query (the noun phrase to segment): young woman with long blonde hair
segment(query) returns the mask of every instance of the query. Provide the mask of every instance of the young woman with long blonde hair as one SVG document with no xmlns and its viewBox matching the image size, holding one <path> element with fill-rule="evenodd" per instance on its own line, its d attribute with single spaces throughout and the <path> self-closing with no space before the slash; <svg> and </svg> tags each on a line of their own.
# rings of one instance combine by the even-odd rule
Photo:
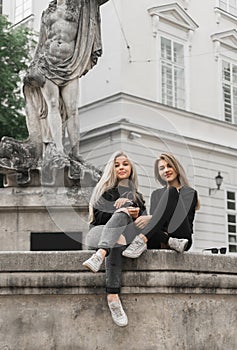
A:
<svg viewBox="0 0 237 350">
<path fill-rule="evenodd" d="M 133 223 L 141 215 L 146 213 L 143 197 L 138 191 L 137 173 L 134 164 L 124 152 L 115 152 L 112 156 L 106 166 L 102 176 L 95 188 L 91 197 L 90 204 L 90 230 L 87 236 L 87 246 L 97 249 L 96 253 L 83 263 L 84 266 L 94 272 L 98 272 L 105 259 L 107 301 L 114 322 L 119 326 L 126 326 L 128 322 L 126 314 L 124 311 L 119 297 L 121 286 L 122 265 L 123 259 L 122 252 L 138 233 Z"/>
</svg>

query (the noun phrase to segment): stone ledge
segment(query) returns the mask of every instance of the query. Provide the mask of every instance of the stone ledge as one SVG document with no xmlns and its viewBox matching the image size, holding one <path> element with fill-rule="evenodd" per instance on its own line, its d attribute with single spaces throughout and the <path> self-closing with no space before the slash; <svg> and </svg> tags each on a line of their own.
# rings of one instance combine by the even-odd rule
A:
<svg viewBox="0 0 237 350">
<path fill-rule="evenodd" d="M 53 349 L 62 350 L 105 350 L 109 349 L 118 350 L 129 347 L 129 350 L 165 350 L 169 349 L 182 350 L 204 350 L 208 349 L 223 350 L 237 350 L 236 330 L 237 288 L 236 257 L 205 255 L 188 252 L 181 255 L 175 252 L 154 250 L 146 252 L 138 260 L 125 259 L 122 286 L 121 299 L 129 320 L 128 327 L 121 329 L 112 322 L 105 295 L 105 275 L 103 271 L 94 274 L 83 268 L 82 261 L 89 257 L 93 251 L 61 252 L 0 252 L 0 349 L 23 350 Z"/>
<path fill-rule="evenodd" d="M 136 271 L 132 272 L 124 271 L 122 281 L 122 290 L 123 294 L 157 293 L 190 294 L 230 294 L 237 295 L 237 275 L 205 274 L 200 273 L 159 271 L 154 272 Z M 81 273 L 63 272 L 29 273 L 0 273 L 0 295 L 29 294 L 43 294 L 47 295 L 64 294 L 97 294 L 104 293 L 105 281 L 105 275 L 101 272 L 94 274 L 90 272 Z"/>
<path fill-rule="evenodd" d="M 123 277 L 123 283 L 122 292 L 126 294 L 135 293 L 161 293 L 222 294 L 237 295 L 237 274 L 233 270 L 233 266 L 236 266 L 237 257 L 229 256 L 218 256 L 189 253 L 180 254 L 170 251 L 151 250 L 146 252 L 138 259 L 125 259 Z M 43 294 L 47 295 L 64 294 L 97 294 L 104 293 L 105 279 L 105 275 L 103 269 L 96 274 L 88 271 L 82 266 L 82 262 L 90 256 L 93 251 L 75 251 L 71 252 L 0 252 L 0 294 L 5 295 L 26 294 Z"/>
<path fill-rule="evenodd" d="M 237 265 L 237 256 L 223 255 L 214 255 L 186 252 L 183 254 L 179 254 L 173 251 L 165 250 L 148 250 L 138 259 L 125 259 L 124 268 L 125 271 L 178 271 L 217 273 L 226 274 L 235 274 L 236 272 L 233 267 Z M 41 272 L 60 271 L 79 271 L 83 272 L 87 271 L 82 265 L 83 261 L 90 257 L 93 252 L 94 251 L 85 250 L 81 251 L 52 251 L 48 252 L 16 251 L 9 252 L 5 251 L 0 251 L 0 272 L 26 272 L 43 271 Z"/>
<path fill-rule="evenodd" d="M 60 187 L 45 187 L 13 188 L 12 187 L 8 188 L 0 189 L 0 210 L 12 210 L 17 208 L 22 210 L 53 207 L 56 208 L 67 208 L 76 207 L 83 210 L 88 210 L 88 206 L 91 190 L 92 189 L 88 187 L 78 191 L 74 188 Z"/>
</svg>

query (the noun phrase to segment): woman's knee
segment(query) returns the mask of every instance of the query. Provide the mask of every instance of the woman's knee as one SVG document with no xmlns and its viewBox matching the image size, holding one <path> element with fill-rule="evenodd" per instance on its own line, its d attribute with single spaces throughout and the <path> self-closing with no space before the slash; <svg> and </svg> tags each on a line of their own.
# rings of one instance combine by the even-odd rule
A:
<svg viewBox="0 0 237 350">
<path fill-rule="evenodd" d="M 132 220 L 130 216 L 126 213 L 122 211 L 118 211 L 120 212 L 115 212 L 112 216 L 108 223 L 109 227 L 112 223 L 113 228 L 114 226 L 114 222 L 116 226 L 125 226 Z"/>
<path fill-rule="evenodd" d="M 98 225 L 100 226 L 96 226 L 91 229 L 90 230 L 87 234 L 85 242 L 86 246 L 90 249 L 96 249 L 98 246 L 102 233 L 104 225 Z"/>
</svg>

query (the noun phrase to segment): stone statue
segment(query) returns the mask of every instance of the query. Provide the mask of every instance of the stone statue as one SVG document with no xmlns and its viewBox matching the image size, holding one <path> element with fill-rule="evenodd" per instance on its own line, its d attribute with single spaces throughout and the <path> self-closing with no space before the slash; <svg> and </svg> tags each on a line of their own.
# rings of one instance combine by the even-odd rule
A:
<svg viewBox="0 0 237 350">
<path fill-rule="evenodd" d="M 48 169 L 52 166 L 61 167 L 65 165 L 70 167 L 70 161 L 83 163 L 79 150 L 80 135 L 78 109 L 79 87 L 79 78 L 86 73 L 97 63 L 97 59 L 102 53 L 100 26 L 100 6 L 109 0 L 53 0 L 42 14 L 39 40 L 35 53 L 34 58 L 24 79 L 24 85 L 23 89 L 26 102 L 26 118 L 29 135 L 27 142 L 22 142 L 19 147 L 25 148 L 34 146 L 33 157 L 41 161 L 41 166 Z M 70 145 L 69 150 L 65 153 L 64 136 L 68 136 Z M 1 143 L 7 143 L 9 148 L 9 141 L 5 137 Z M 0 153 L 0 171 L 1 169 L 1 151 Z M 75 168 L 71 173 L 75 172 Z"/>
<path fill-rule="evenodd" d="M 39 143 L 39 146 L 53 143 L 56 149 L 59 154 L 64 154 L 63 139 L 63 135 L 66 128 L 69 138 L 72 156 L 79 157 L 79 124 L 78 111 L 79 83 L 78 78 L 87 73 L 97 62 L 98 57 L 101 56 L 102 51 L 100 29 L 100 21 L 99 6 L 109 0 L 55 0 L 50 2 L 49 7 L 42 13 L 40 35 L 38 44 L 33 61 L 24 80 L 24 92 L 26 97 L 27 109 L 27 122 L 30 138 L 33 143 Z"/>
</svg>

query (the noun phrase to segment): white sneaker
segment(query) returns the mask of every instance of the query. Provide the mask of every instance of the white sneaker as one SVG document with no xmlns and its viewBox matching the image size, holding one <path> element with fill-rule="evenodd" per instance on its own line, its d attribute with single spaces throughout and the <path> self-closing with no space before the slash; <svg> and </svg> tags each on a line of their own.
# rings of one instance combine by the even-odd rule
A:
<svg viewBox="0 0 237 350">
<path fill-rule="evenodd" d="M 170 248 L 176 251 L 176 252 L 183 253 L 185 250 L 188 244 L 188 239 L 179 239 L 171 237 L 170 236 L 168 243 Z"/>
<path fill-rule="evenodd" d="M 108 302 L 108 305 L 111 312 L 112 318 L 116 325 L 123 327 L 128 325 L 128 319 L 126 314 L 124 311 L 120 300 L 116 301 Z"/>
<path fill-rule="evenodd" d="M 140 236 L 136 236 L 129 246 L 125 249 L 122 253 L 123 256 L 131 258 L 136 258 L 140 256 L 147 248 L 147 244 L 144 241 Z"/>
<path fill-rule="evenodd" d="M 82 265 L 89 269 L 93 272 L 98 272 L 102 264 L 104 259 L 98 251 L 97 253 L 93 254 L 89 259 L 84 262 L 83 263 Z"/>
</svg>

